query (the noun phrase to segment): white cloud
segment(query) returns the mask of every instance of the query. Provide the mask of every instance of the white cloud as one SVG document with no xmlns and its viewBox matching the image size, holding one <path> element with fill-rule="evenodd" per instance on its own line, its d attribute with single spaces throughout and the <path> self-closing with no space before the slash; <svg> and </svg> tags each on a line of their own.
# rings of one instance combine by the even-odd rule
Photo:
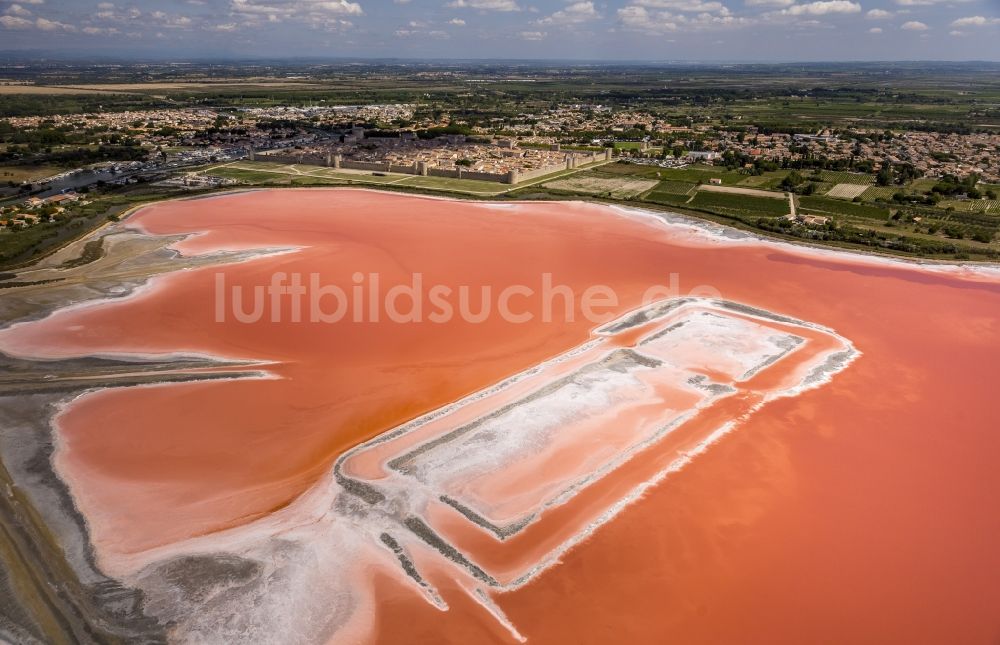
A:
<svg viewBox="0 0 1000 645">
<path fill-rule="evenodd" d="M 600 16 L 597 12 L 592 1 L 585 0 L 573 3 L 547 17 L 541 19 L 536 22 L 541 25 L 570 25 L 585 22 L 599 18 Z"/>
<path fill-rule="evenodd" d="M 636 0 L 633 4 L 650 8 L 666 9 L 683 12 L 705 12 L 729 14 L 728 8 L 720 2 L 716 1 L 692 0 Z"/>
<path fill-rule="evenodd" d="M 716 14 L 705 12 L 693 16 L 667 11 L 649 11 L 646 7 L 635 4 L 621 8 L 617 12 L 617 17 L 622 26 L 627 30 L 644 32 L 654 34 L 664 34 L 682 30 L 687 31 L 704 31 L 737 27 L 753 24 L 752 20 L 730 15 L 729 10 L 724 7 Z"/>
<path fill-rule="evenodd" d="M 950 4 L 974 1 L 972 0 L 895 0 L 895 4 L 902 6 L 928 6 L 936 4 L 943 4 L 947 3 Z"/>
<path fill-rule="evenodd" d="M 879 34 L 883 33 L 883 29 L 878 27 L 875 27 L 868 30 L 870 34 Z"/>
<path fill-rule="evenodd" d="M 987 18 L 983 16 L 972 16 L 955 20 L 950 24 L 954 27 L 983 26 L 997 25 L 1000 24 L 1000 18 Z"/>
<path fill-rule="evenodd" d="M 192 19 L 186 16 L 180 15 L 171 15 L 161 11 L 155 11 L 150 14 L 150 18 L 160 23 L 163 27 L 188 29 L 193 23 Z"/>
<path fill-rule="evenodd" d="M 71 25 L 43 18 L 37 18 L 35 22 L 35 27 L 40 30 L 45 31 L 76 31 L 76 28 Z"/>
<path fill-rule="evenodd" d="M 304 9 L 320 13 L 327 13 L 337 15 L 360 15 L 364 13 L 360 4 L 343 0 L 334 0 L 302 1 L 295 3 Z"/>
<path fill-rule="evenodd" d="M 908 21 L 901 26 L 901 29 L 911 31 L 925 31 L 929 29 L 928 25 L 922 22 L 918 21 Z"/>
<path fill-rule="evenodd" d="M 448 24 L 456 26 L 465 26 L 466 24 L 465 20 L 457 18 L 454 18 L 450 20 L 449 19 Z"/>
<path fill-rule="evenodd" d="M 40 17 L 36 18 L 34 21 L 20 16 L 4 15 L 0 17 L 0 26 L 6 29 L 13 30 L 21 30 L 36 29 L 41 31 L 52 32 L 56 31 L 71 32 L 77 31 L 76 27 L 72 25 Z"/>
<path fill-rule="evenodd" d="M 208 28 L 212 31 L 227 33 L 232 32 L 238 30 L 239 26 L 235 23 L 224 23 L 222 24 L 215 25 Z"/>
<path fill-rule="evenodd" d="M 762 6 L 785 7 L 792 6 L 795 2 L 795 0 L 746 0 L 745 3 L 748 6 Z"/>
<path fill-rule="evenodd" d="M 515 0 L 454 0 L 445 6 L 452 8 L 469 8 L 487 11 L 510 12 L 522 10 Z"/>
<path fill-rule="evenodd" d="M 886 19 L 892 17 L 893 13 L 885 10 L 879 9 L 872 9 L 866 13 L 866 18 L 874 20 L 882 19 Z"/>
<path fill-rule="evenodd" d="M 804 15 L 819 16 L 833 14 L 848 14 L 859 13 L 862 9 L 861 4 L 849 0 L 821 0 L 801 5 L 794 5 L 781 11 L 782 14 L 795 16 Z"/>
<path fill-rule="evenodd" d="M 264 16 L 271 20 L 271 16 L 278 18 L 293 18 L 316 24 L 332 16 L 353 15 L 362 15 L 363 11 L 360 4 L 346 0 L 231 0 L 230 7 L 232 13 L 244 16 Z"/>
<path fill-rule="evenodd" d="M 949 36 L 950 35 L 954 37 L 962 37 L 966 35 L 966 33 L 958 30 L 954 30 L 949 32 Z"/>
<path fill-rule="evenodd" d="M 424 21 L 419 21 L 415 20 L 409 22 L 405 28 L 398 29 L 393 32 L 396 37 L 405 38 L 413 37 L 437 39 L 438 40 L 445 40 L 451 37 L 448 32 L 438 29 L 429 29 L 431 23 Z"/>
<path fill-rule="evenodd" d="M 19 4 L 12 4 L 5 13 L 12 16 L 17 16 L 24 17 L 32 15 L 32 12 L 26 9 Z"/>
<path fill-rule="evenodd" d="M 29 29 L 35 26 L 33 22 L 24 18 L 13 16 L 5 15 L 0 17 L 0 24 L 6 29 L 14 29 L 18 30 L 25 29 Z"/>
<path fill-rule="evenodd" d="M 624 27 L 640 30 L 652 30 L 653 25 L 649 13 L 644 7 L 632 5 L 621 8 L 617 10 L 617 17 Z M 676 24 L 672 24 L 670 29 L 676 29 Z"/>
<path fill-rule="evenodd" d="M 44 0 L 20 0 L 20 4 L 39 5 L 44 4 Z"/>
<path fill-rule="evenodd" d="M 91 35 L 103 35 L 107 36 L 116 35 L 121 32 L 115 27 L 101 27 L 87 26 L 80 29 L 84 34 Z"/>
<path fill-rule="evenodd" d="M 531 41 L 538 41 L 542 40 L 547 36 L 547 32 L 541 31 L 522 31 L 518 33 L 518 37 L 522 40 Z"/>
</svg>

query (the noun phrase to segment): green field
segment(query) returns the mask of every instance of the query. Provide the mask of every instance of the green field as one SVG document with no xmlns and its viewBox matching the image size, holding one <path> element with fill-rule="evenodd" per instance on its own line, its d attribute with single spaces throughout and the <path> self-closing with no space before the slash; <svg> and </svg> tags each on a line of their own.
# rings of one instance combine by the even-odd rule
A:
<svg viewBox="0 0 1000 645">
<path fill-rule="evenodd" d="M 662 180 L 650 193 L 663 193 L 675 195 L 690 195 L 691 191 L 697 186 L 694 183 L 671 180 Z"/>
<path fill-rule="evenodd" d="M 642 142 L 614 142 L 613 146 L 615 149 L 634 150 L 639 150 L 642 146 Z"/>
<path fill-rule="evenodd" d="M 626 175 L 656 179 L 664 169 L 654 166 L 630 163 L 622 161 L 604 164 L 599 170 L 603 173 L 615 175 Z"/>
<path fill-rule="evenodd" d="M 1000 215 L 1000 200 L 992 200 L 981 199 L 977 200 L 945 200 L 939 203 L 939 207 L 944 209 L 953 208 L 957 211 L 963 212 L 995 213 Z"/>
<path fill-rule="evenodd" d="M 804 212 L 828 215 L 840 215 L 872 219 L 887 220 L 890 214 L 888 209 L 866 204 L 858 204 L 847 201 L 831 198 L 811 196 L 802 196 L 798 198 L 799 210 Z"/>
<path fill-rule="evenodd" d="M 301 167 L 301 171 L 309 174 L 348 182 L 357 181 L 362 181 L 366 183 L 374 183 L 378 184 L 395 182 L 401 179 L 402 175 L 374 175 L 370 173 L 361 173 L 339 172 L 333 169 L 318 167 L 307 166 Z"/>
<path fill-rule="evenodd" d="M 696 194 L 694 199 L 688 204 L 692 207 L 699 208 L 730 215 L 743 216 L 781 216 L 789 214 L 789 205 L 787 200 L 728 193 L 720 193 L 701 191 Z"/>
<path fill-rule="evenodd" d="M 265 170 L 252 170 L 239 167 L 217 167 L 205 173 L 207 175 L 232 179 L 239 181 L 255 184 L 267 184 L 272 185 L 291 184 L 292 175 L 281 173 L 272 172 Z"/>
<path fill-rule="evenodd" d="M 727 171 L 724 169 L 719 169 L 691 166 L 691 167 L 676 169 L 660 169 L 661 174 L 660 178 L 666 180 L 682 181 L 695 183 L 699 182 L 709 184 L 711 179 L 716 178 L 721 179 L 723 185 L 738 185 L 746 176 L 740 173 Z"/>
<path fill-rule="evenodd" d="M 415 186 L 425 188 L 487 194 L 495 194 L 512 189 L 513 186 L 496 182 L 440 177 L 411 176 L 394 183 L 405 186 Z"/>
<path fill-rule="evenodd" d="M 820 172 L 821 181 L 834 184 L 843 183 L 848 183 L 862 185 L 873 185 L 875 182 L 875 176 L 868 174 L 834 171 L 824 171 Z M 812 174 L 808 174 L 805 178 L 810 179 Z"/>
<path fill-rule="evenodd" d="M 382 185 L 391 184 L 447 191 L 491 195 L 511 190 L 511 186 L 494 182 L 440 177 L 393 174 L 376 175 L 362 172 L 354 173 L 319 166 L 297 165 L 292 166 L 267 162 L 258 162 L 254 161 L 222 166 L 217 166 L 207 170 L 206 174 L 230 178 L 254 184 L 275 185 L 340 185 L 357 184 Z"/>
<path fill-rule="evenodd" d="M 15 165 L 0 165 L 0 183 L 13 182 L 18 183 L 27 182 L 31 182 L 58 174 L 67 169 L 58 166 L 46 164 L 35 164 Z"/>
<path fill-rule="evenodd" d="M 865 201 L 891 201 L 894 195 L 901 190 L 901 187 L 895 187 L 887 186 L 883 187 L 879 186 L 870 186 L 861 195 L 861 199 Z"/>
<path fill-rule="evenodd" d="M 781 182 L 789 173 L 789 171 L 781 170 L 777 171 L 769 171 L 759 175 L 745 175 L 738 185 L 745 187 L 767 189 L 776 189 Z"/>
<path fill-rule="evenodd" d="M 339 171 L 329 167 L 296 164 L 290 165 L 278 163 L 252 161 L 254 162 L 240 162 L 225 166 L 220 168 L 241 169 L 257 172 L 265 172 L 292 177 L 311 177 L 320 181 L 324 179 L 337 180 L 341 182 L 388 183 L 398 181 L 408 175 L 392 174 L 375 175 L 369 172 L 359 172 Z M 210 174 L 219 174 L 213 170 Z"/>
<path fill-rule="evenodd" d="M 696 184 L 671 180 L 666 181 L 662 181 L 652 190 L 644 196 L 644 200 L 655 203 L 677 206 L 685 204 L 688 200 Z"/>
<path fill-rule="evenodd" d="M 659 192 L 655 190 L 647 194 L 642 201 L 669 206 L 684 206 L 690 198 L 688 195 L 670 193 L 668 192 Z"/>
<path fill-rule="evenodd" d="M 910 183 L 909 188 L 915 192 L 920 193 L 925 193 L 930 191 L 939 181 L 937 178 L 919 178 Z"/>
<path fill-rule="evenodd" d="M 713 178 L 720 178 L 725 185 L 735 185 L 745 179 L 746 175 L 728 171 L 724 169 L 704 166 L 690 166 L 683 168 L 668 168 L 623 162 L 605 164 L 601 168 L 601 172 L 615 175 L 625 174 L 647 178 L 678 181 L 692 183 L 708 183 Z"/>
</svg>

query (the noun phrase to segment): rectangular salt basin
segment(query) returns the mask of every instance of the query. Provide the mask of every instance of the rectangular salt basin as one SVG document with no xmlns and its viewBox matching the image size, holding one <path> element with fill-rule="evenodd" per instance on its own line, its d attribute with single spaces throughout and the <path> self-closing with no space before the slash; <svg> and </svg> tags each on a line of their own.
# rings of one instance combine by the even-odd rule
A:
<svg viewBox="0 0 1000 645">
<path fill-rule="evenodd" d="M 599 361 L 591 363 L 525 397 L 465 425 L 390 462 L 390 467 L 435 489 L 445 501 L 481 525 L 487 523 L 504 535 L 530 519 L 532 515 L 592 473 L 600 470 L 690 415 L 689 410 L 705 402 L 711 394 L 685 382 L 691 375 L 628 350 L 615 350 Z"/>
<path fill-rule="evenodd" d="M 414 481 L 476 524 L 503 539 L 518 532 L 551 505 L 568 501 L 578 490 L 624 463 L 629 457 L 677 427 L 719 398 L 737 391 L 735 385 L 780 360 L 804 341 L 800 338 L 760 322 L 705 306 L 690 305 L 670 310 L 636 324 L 648 333 L 632 348 L 609 349 L 601 344 L 589 351 L 589 360 L 573 371 L 555 378 L 546 369 L 527 377 L 534 389 L 514 400 L 497 400 L 496 407 L 470 420 L 449 424 L 449 417 L 460 416 L 454 412 L 434 420 L 434 437 L 385 462 L 390 469 Z"/>
</svg>

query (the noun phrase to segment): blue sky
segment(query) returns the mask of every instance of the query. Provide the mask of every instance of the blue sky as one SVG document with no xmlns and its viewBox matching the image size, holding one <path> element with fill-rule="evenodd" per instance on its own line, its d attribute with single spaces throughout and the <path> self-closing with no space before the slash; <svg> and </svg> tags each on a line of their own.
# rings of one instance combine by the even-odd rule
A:
<svg viewBox="0 0 1000 645">
<path fill-rule="evenodd" d="M 123 54 L 190 58 L 207 56 L 529 58 L 533 59 L 751 61 L 880 60 L 1000 60 L 1000 0 L 0 0 L 0 50 L 69 51 L 106 55 Z"/>
</svg>

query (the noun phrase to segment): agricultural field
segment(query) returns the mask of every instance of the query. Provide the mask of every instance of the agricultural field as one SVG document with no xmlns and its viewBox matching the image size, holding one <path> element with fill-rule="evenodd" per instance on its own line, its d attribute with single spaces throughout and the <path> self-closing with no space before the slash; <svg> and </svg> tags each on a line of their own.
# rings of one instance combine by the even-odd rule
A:
<svg viewBox="0 0 1000 645">
<path fill-rule="evenodd" d="M 443 177 L 419 176 L 400 174 L 383 174 L 377 175 L 360 171 L 338 170 L 320 166 L 298 165 L 286 165 L 269 162 L 254 162 L 237 163 L 213 167 L 205 171 L 206 174 L 236 179 L 247 183 L 272 185 L 361 184 L 386 185 L 391 184 L 448 191 L 488 195 L 498 194 L 510 190 L 511 186 L 494 182 Z"/>
<path fill-rule="evenodd" d="M 217 166 L 200 173 L 209 176 L 235 180 L 250 183 L 276 183 L 281 180 L 288 179 L 280 174 L 271 172 L 267 170 L 257 170 L 236 166 Z"/>
<path fill-rule="evenodd" d="M 696 188 L 696 184 L 686 182 L 671 180 L 659 181 L 652 193 L 664 193 L 676 195 L 683 195 L 687 196 L 691 194 L 692 190 Z"/>
<path fill-rule="evenodd" d="M 622 161 L 602 165 L 600 171 L 605 174 L 616 175 L 624 175 L 656 179 L 661 175 L 664 169 L 656 166 L 630 163 Z"/>
<path fill-rule="evenodd" d="M 655 188 L 644 196 L 645 201 L 666 205 L 679 206 L 684 204 L 690 199 L 690 195 L 694 192 L 696 185 L 692 183 L 669 180 L 658 182 Z"/>
<path fill-rule="evenodd" d="M 870 186 L 863 191 L 860 196 L 865 201 L 890 201 L 896 193 L 900 191 L 902 187 L 884 186 Z"/>
<path fill-rule="evenodd" d="M 802 196 L 798 198 L 799 210 L 813 214 L 830 215 L 839 215 L 871 219 L 886 220 L 890 214 L 889 209 L 866 204 L 858 204 L 841 200 L 824 197 L 808 196 Z"/>
<path fill-rule="evenodd" d="M 774 189 L 778 187 L 781 182 L 790 172 L 786 170 L 781 170 L 777 171 L 769 171 L 759 175 L 746 175 L 737 185 L 753 188 Z"/>
<path fill-rule="evenodd" d="M 701 191 L 688 203 L 691 207 L 709 210 L 728 215 L 748 217 L 753 216 L 781 216 L 789 214 L 789 205 L 787 200 L 728 193 Z"/>
<path fill-rule="evenodd" d="M 976 212 L 983 213 L 1000 214 L 1000 200 L 977 199 L 979 200 L 945 200 L 939 203 L 939 207 L 945 209 L 952 208 L 956 211 L 963 212 Z"/>
<path fill-rule="evenodd" d="M 735 187 L 731 186 L 724 186 L 703 184 L 697 186 L 698 191 L 723 193 L 744 195 L 756 197 L 787 200 L 786 192 L 770 191 L 739 186 Z"/>
<path fill-rule="evenodd" d="M 936 178 L 924 177 L 916 179 L 910 183 L 909 188 L 916 193 L 927 193 L 940 181 Z"/>
<path fill-rule="evenodd" d="M 39 95 L 43 96 L 62 95 L 69 95 L 89 93 L 114 92 L 111 90 L 106 90 L 87 88 L 73 88 L 49 86 L 27 85 L 0 85 L 0 95 Z"/>
<path fill-rule="evenodd" d="M 721 168 L 715 168 L 691 166 L 686 168 L 666 169 L 660 169 L 660 178 L 667 180 L 683 181 L 695 183 L 709 183 L 711 179 L 716 178 L 721 179 L 723 185 L 738 185 L 746 176 L 740 173 L 728 171 Z"/>
<path fill-rule="evenodd" d="M 856 184 L 865 186 L 869 186 L 875 184 L 875 176 L 868 174 L 839 171 L 820 171 L 820 177 L 823 182 L 838 184 Z"/>
<path fill-rule="evenodd" d="M 838 183 L 826 193 L 827 197 L 850 200 L 859 197 L 869 189 L 865 185 L 849 183 Z"/>
<path fill-rule="evenodd" d="M 596 173 L 581 173 L 551 181 L 544 184 L 545 188 L 588 194 L 601 194 L 618 199 L 631 199 L 649 190 L 658 184 L 656 180 L 628 177 L 602 176 Z"/>
<path fill-rule="evenodd" d="M 4 165 L 0 166 L 0 183 L 14 182 L 16 183 L 31 182 L 46 178 L 62 172 L 66 170 L 65 168 L 48 164 L 29 164 L 25 165 Z"/>
<path fill-rule="evenodd" d="M 392 183 L 403 186 L 419 187 L 438 190 L 464 192 L 476 194 L 493 195 L 511 190 L 514 186 L 493 182 L 476 180 L 426 176 L 408 176 L 403 179 Z"/>
<path fill-rule="evenodd" d="M 679 207 L 686 205 L 690 197 L 685 194 L 679 194 L 667 192 L 661 192 L 655 189 L 643 196 L 643 201 L 662 205 Z"/>
<path fill-rule="evenodd" d="M 630 175 L 654 179 L 671 180 L 692 183 L 708 183 L 713 178 L 720 178 L 724 185 L 736 185 L 747 177 L 740 173 L 728 171 L 723 168 L 717 168 L 694 165 L 683 168 L 666 168 L 621 162 L 601 165 L 601 173 Z"/>
</svg>

